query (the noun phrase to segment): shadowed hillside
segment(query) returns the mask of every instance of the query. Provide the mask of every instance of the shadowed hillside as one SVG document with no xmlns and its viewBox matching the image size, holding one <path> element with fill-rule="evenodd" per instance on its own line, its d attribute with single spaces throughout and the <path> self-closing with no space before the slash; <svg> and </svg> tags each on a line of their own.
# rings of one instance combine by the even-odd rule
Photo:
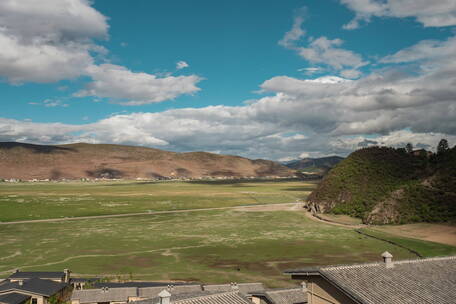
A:
<svg viewBox="0 0 456 304">
<path fill-rule="evenodd" d="M 430 157 L 413 155 L 405 152 L 405 150 L 382 147 L 371 147 L 356 151 L 332 169 L 308 199 L 310 206 L 320 212 L 327 212 L 339 214 L 346 214 L 362 218 L 365 223 L 371 223 L 384 224 L 388 223 L 431 222 L 456 221 L 456 147 L 449 150 L 442 154 L 434 155 Z"/>
<path fill-rule="evenodd" d="M 339 163 L 344 158 L 337 156 L 328 156 L 330 157 L 312 158 L 306 158 L 294 160 L 284 163 L 284 165 L 292 169 L 293 169 L 308 173 L 313 173 L 322 175 L 326 174 L 329 170 Z"/>
<path fill-rule="evenodd" d="M 98 178 L 123 178 L 127 179 L 140 178 L 196 178 L 209 176 L 214 177 L 254 177 L 277 176 L 283 177 L 294 175 L 294 171 L 271 161 L 263 160 L 252 160 L 236 156 L 221 155 L 203 152 L 178 153 L 142 147 L 102 144 L 88 144 L 82 143 L 63 145 L 39 145 L 7 142 L 0 144 L 0 178 L 7 179 L 13 178 L 26 180 L 35 179 L 61 179 Z"/>
</svg>

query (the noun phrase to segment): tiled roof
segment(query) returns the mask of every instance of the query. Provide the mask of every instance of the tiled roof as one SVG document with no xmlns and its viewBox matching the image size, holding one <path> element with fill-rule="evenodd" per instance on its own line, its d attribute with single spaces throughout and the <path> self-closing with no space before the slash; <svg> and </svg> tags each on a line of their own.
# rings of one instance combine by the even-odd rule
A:
<svg viewBox="0 0 456 304">
<path fill-rule="evenodd" d="M 261 292 L 255 292 L 249 293 L 252 295 L 261 296 L 267 299 L 269 303 L 276 304 L 288 304 L 307 303 L 307 296 L 305 291 L 301 288 L 290 288 L 286 289 L 274 289 L 268 290 Z"/>
<path fill-rule="evenodd" d="M 110 288 L 123 287 L 140 287 L 138 288 L 147 287 L 158 287 L 177 286 L 186 285 L 184 286 L 191 285 L 189 286 L 195 285 L 199 286 L 200 285 L 195 283 L 165 282 L 152 282 L 142 281 L 144 282 L 138 281 L 133 281 L 129 282 L 97 282 L 92 285 L 96 288 L 106 287 Z"/>
<path fill-rule="evenodd" d="M 8 291 L 21 291 L 28 292 L 45 296 L 49 297 L 55 294 L 64 288 L 68 286 L 66 283 L 59 283 L 54 281 L 35 278 L 31 278 L 33 279 L 24 280 L 22 285 L 18 282 L 7 281 L 0 284 L 0 293 Z"/>
<path fill-rule="evenodd" d="M 393 262 L 393 267 L 388 268 L 384 263 L 376 263 L 340 266 L 326 267 L 288 271 L 285 273 L 294 274 L 304 274 L 317 273 L 336 285 L 355 300 L 360 303 L 367 304 L 411 304 L 420 303 L 425 304 L 429 303 L 452 304 L 456 303 L 456 256 L 448 257 L 400 261 Z"/>
<path fill-rule="evenodd" d="M 173 285 L 157 287 L 149 287 L 139 288 L 138 291 L 138 296 L 144 298 L 153 298 L 157 297 L 160 292 L 165 289 L 166 289 L 173 294 L 178 294 L 187 293 L 198 292 L 202 291 L 201 285 L 197 284 L 198 285 L 194 284 L 190 285 Z"/>
<path fill-rule="evenodd" d="M 71 300 L 78 300 L 82 303 L 107 302 L 127 302 L 130 297 L 137 297 L 137 287 L 118 287 L 120 288 L 96 289 L 74 290 L 71 297 Z"/>
<path fill-rule="evenodd" d="M 237 291 L 224 292 L 204 291 L 200 291 L 198 292 L 187 293 L 177 294 L 171 294 L 170 303 L 173 304 L 252 304 Z M 136 304 L 156 304 L 160 303 L 160 300 L 157 296 L 156 298 L 150 299 L 134 302 Z"/>
<path fill-rule="evenodd" d="M 234 289 L 236 285 L 240 293 L 245 294 L 255 291 L 261 291 L 265 290 L 265 289 L 262 283 L 239 283 L 237 284 L 229 284 L 207 285 L 203 285 L 203 290 L 207 291 L 211 291 L 224 292 L 235 290 Z"/>
<path fill-rule="evenodd" d="M 24 272 L 18 271 L 9 276 L 9 279 L 28 279 L 32 278 L 51 279 L 60 279 L 65 276 L 65 272 Z"/>
<path fill-rule="evenodd" d="M 19 304 L 23 303 L 32 297 L 30 296 L 18 293 L 7 293 L 9 294 L 0 295 L 0 303 L 5 304 Z"/>
<path fill-rule="evenodd" d="M 188 299 L 177 300 L 170 303 L 177 304 L 252 304 L 247 299 L 243 297 L 237 292 L 233 291 L 234 292 L 219 293 L 211 295 L 207 295 L 203 296 L 187 298 Z"/>
</svg>

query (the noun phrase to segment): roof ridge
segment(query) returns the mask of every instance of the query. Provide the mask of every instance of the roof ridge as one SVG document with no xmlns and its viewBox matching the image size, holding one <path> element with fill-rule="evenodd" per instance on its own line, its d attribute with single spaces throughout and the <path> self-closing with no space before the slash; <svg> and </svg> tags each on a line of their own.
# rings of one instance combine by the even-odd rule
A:
<svg viewBox="0 0 456 304">
<path fill-rule="evenodd" d="M 191 299 L 192 300 L 206 298 L 210 298 L 222 295 L 240 294 L 237 292 L 239 291 L 227 291 L 229 292 L 224 292 L 212 294 L 206 295 L 202 295 L 195 297 L 191 297 L 174 301 L 173 302 L 173 303 L 177 303 L 183 301 L 187 301 Z"/>
<path fill-rule="evenodd" d="M 384 262 L 369 262 L 371 263 L 350 264 L 346 264 L 330 266 L 326 266 L 318 268 L 316 269 L 319 270 L 328 271 L 342 269 L 352 269 L 366 267 L 371 267 L 375 266 L 384 265 Z M 391 263 L 396 264 L 401 264 L 410 263 L 423 262 L 434 261 L 447 260 L 451 260 L 456 259 L 456 255 L 454 256 L 445 256 L 435 257 L 425 258 L 409 259 L 394 261 Z"/>
</svg>

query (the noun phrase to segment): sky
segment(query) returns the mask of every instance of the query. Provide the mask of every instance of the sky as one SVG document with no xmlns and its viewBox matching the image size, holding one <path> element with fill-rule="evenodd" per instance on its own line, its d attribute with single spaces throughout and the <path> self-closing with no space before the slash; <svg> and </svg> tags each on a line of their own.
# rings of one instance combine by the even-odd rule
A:
<svg viewBox="0 0 456 304">
<path fill-rule="evenodd" d="M 180 152 L 202 151 L 284 161 L 298 158 L 348 154 L 356 149 L 372 145 L 404 146 L 410 141 L 415 147 L 433 150 L 441 138 L 446 138 L 452 147 L 456 142 L 456 0 L 374 0 L 289 0 L 285 1 L 143 0 L 1 0 L 0 5 L 0 140 L 42 144 L 62 144 L 79 142 L 136 145 Z"/>
</svg>

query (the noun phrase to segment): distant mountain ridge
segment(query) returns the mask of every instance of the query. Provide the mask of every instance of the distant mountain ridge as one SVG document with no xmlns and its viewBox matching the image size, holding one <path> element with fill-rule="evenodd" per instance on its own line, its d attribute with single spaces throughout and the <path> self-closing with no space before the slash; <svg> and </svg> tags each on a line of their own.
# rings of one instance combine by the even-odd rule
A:
<svg viewBox="0 0 456 304">
<path fill-rule="evenodd" d="M 294 171 L 273 161 L 257 159 L 253 160 L 237 156 L 223 155 L 204 152 L 197 152 L 179 153 L 144 147 L 104 144 L 91 144 L 81 143 L 61 145 L 40 145 L 12 142 L 0 142 L 0 179 L 21 179 L 25 180 L 40 179 L 51 179 L 114 178 L 134 179 L 138 178 L 151 179 L 186 178 L 219 177 L 265 177 L 269 176 L 282 177 L 294 176 Z"/>
<path fill-rule="evenodd" d="M 362 218 L 365 223 L 376 224 L 422 222 L 456 222 L 456 146 L 442 154 L 414 153 L 408 153 L 403 149 L 398 149 L 383 147 L 369 147 L 354 152 L 332 169 L 313 192 L 308 197 L 309 208 L 317 212 L 327 213 L 346 214 Z"/>
<path fill-rule="evenodd" d="M 325 174 L 328 170 L 332 168 L 345 158 L 338 156 L 327 156 L 329 157 L 313 158 L 304 158 L 281 163 L 291 169 L 298 170 L 310 173 L 321 174 L 321 175 Z"/>
</svg>

